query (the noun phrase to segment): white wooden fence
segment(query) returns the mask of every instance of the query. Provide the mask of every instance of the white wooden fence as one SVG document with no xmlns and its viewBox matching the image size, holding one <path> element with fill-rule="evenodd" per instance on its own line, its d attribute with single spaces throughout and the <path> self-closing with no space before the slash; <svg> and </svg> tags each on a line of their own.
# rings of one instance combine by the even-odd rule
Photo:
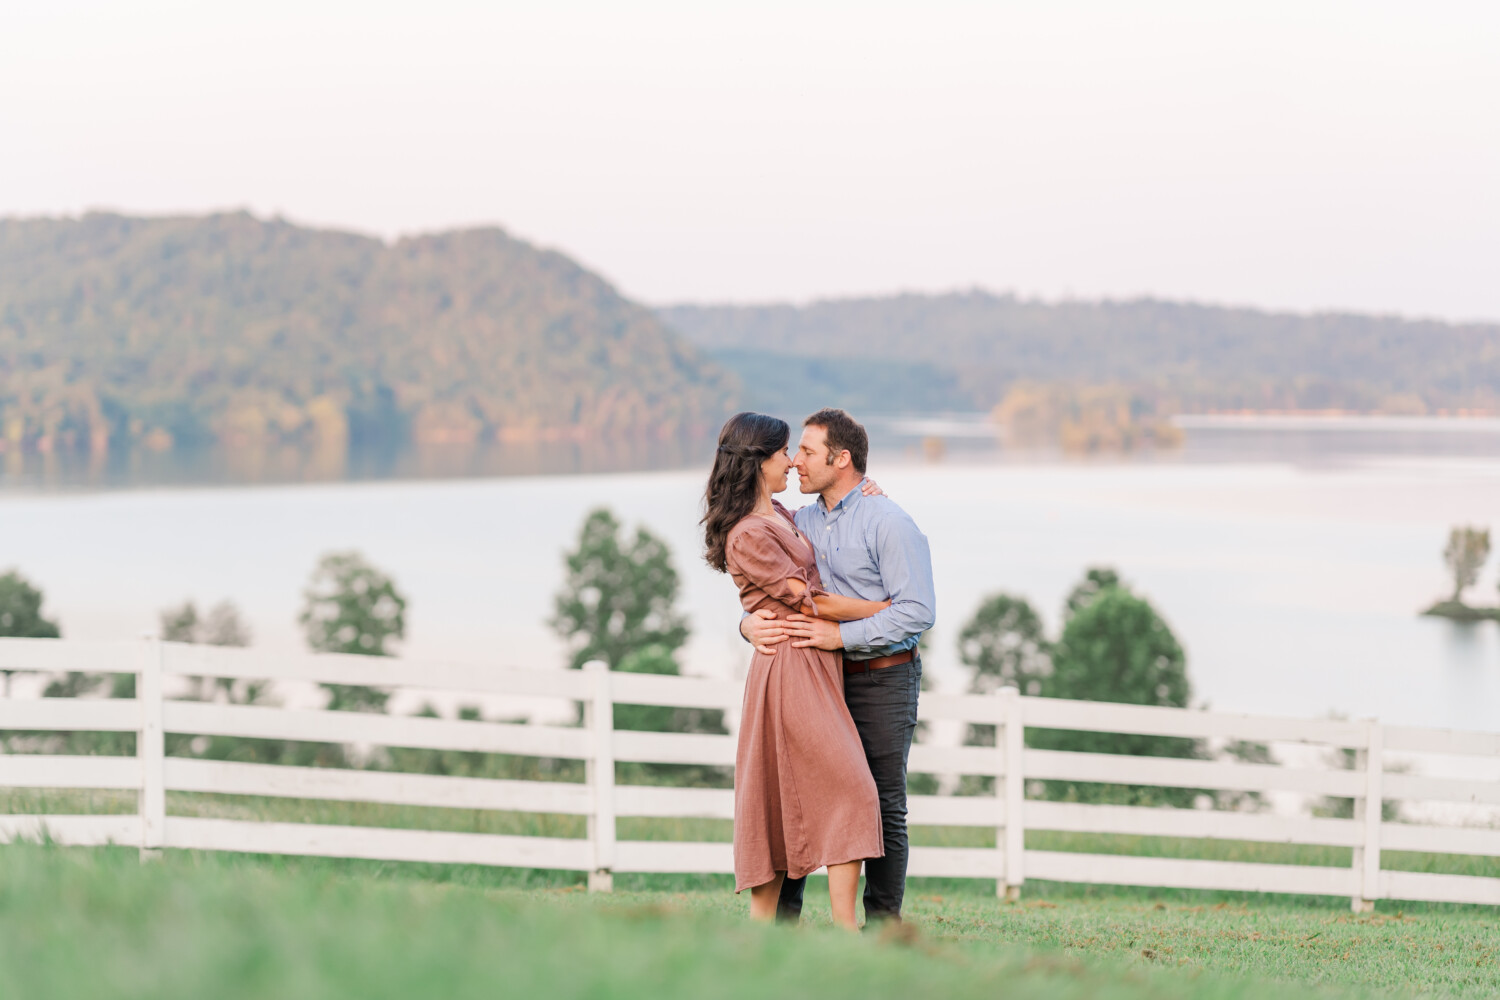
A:
<svg viewBox="0 0 1500 1000">
<path fill-rule="evenodd" d="M 0 700 L 0 729 L 135 732 L 136 757 L 0 754 L 0 786 L 137 790 L 136 815 L 0 815 L 0 839 L 43 834 L 67 844 L 133 844 L 148 852 L 174 848 L 565 869 L 587 872 L 591 889 L 608 890 L 615 872 L 731 872 L 730 844 L 618 840 L 616 817 L 733 817 L 731 790 L 616 785 L 614 762 L 733 765 L 734 736 L 615 731 L 615 703 L 735 709 L 742 687 L 728 681 L 608 672 L 506 669 L 348 656 L 271 657 L 252 651 L 165 643 L 0 639 L 0 670 L 135 672 L 137 698 Z M 911 824 L 993 828 L 995 848 L 912 848 L 910 875 L 991 878 L 1012 897 L 1027 878 L 1085 883 L 1342 895 L 1364 910 L 1381 898 L 1500 904 L 1500 878 L 1406 872 L 1381 867 L 1385 849 L 1500 857 L 1500 829 L 1383 822 L 1381 799 L 1500 804 L 1500 783 L 1393 773 L 1384 766 L 1387 752 L 1500 758 L 1500 735 L 1385 726 L 1372 721 L 1307 720 L 1024 697 L 1007 688 L 995 696 L 922 694 L 921 717 L 999 726 L 996 747 L 913 746 L 911 771 L 995 776 L 996 795 L 911 797 Z M 291 680 L 568 699 L 585 705 L 584 727 L 482 722 L 172 700 L 162 693 L 179 676 Z M 521 781 L 214 761 L 164 756 L 165 732 L 529 755 L 586 761 L 585 783 Z M 167 813 L 168 790 L 586 816 L 588 837 L 571 839 L 185 817 Z M 1356 770 L 1038 750 L 1023 746 L 1023 727 L 1299 744 L 1356 751 Z M 1042 779 L 1346 797 L 1356 802 L 1354 819 L 1027 800 L 1024 782 Z M 1353 847 L 1351 868 L 1025 850 L 1022 834 L 1029 829 Z"/>
</svg>

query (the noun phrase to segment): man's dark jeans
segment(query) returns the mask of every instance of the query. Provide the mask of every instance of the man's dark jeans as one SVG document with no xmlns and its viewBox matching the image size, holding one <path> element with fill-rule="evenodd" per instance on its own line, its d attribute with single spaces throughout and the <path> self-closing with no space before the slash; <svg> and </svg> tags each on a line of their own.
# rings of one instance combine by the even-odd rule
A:
<svg viewBox="0 0 1500 1000">
<path fill-rule="evenodd" d="M 909 850 L 906 783 L 908 755 L 916 725 L 922 663 L 919 656 L 909 663 L 844 676 L 846 704 L 859 732 L 879 797 L 884 839 L 884 857 L 865 861 L 864 908 L 867 922 L 901 917 Z M 805 879 L 785 879 L 778 902 L 777 921 L 796 923 L 801 917 Z"/>
</svg>

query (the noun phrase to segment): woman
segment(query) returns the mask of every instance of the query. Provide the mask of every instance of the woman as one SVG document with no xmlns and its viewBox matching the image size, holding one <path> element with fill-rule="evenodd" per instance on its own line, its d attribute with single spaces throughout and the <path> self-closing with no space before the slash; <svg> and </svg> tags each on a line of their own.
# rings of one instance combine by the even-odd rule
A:
<svg viewBox="0 0 1500 1000">
<path fill-rule="evenodd" d="M 856 928 L 855 901 L 862 860 L 884 855 L 878 797 L 861 744 L 843 697 L 842 653 L 783 644 L 774 655 L 755 652 L 747 679 L 736 760 L 734 845 L 736 892 L 750 888 L 752 918 L 774 919 L 782 881 L 827 866 L 833 919 L 840 927 Z M 706 493 L 706 561 L 735 581 L 745 612 L 769 608 L 781 617 L 797 612 L 842 621 L 869 617 L 889 604 L 830 595 L 821 589 L 814 552 L 786 509 L 771 496 L 787 488 L 789 427 L 784 421 L 756 413 L 739 413 L 724 425 Z"/>
</svg>

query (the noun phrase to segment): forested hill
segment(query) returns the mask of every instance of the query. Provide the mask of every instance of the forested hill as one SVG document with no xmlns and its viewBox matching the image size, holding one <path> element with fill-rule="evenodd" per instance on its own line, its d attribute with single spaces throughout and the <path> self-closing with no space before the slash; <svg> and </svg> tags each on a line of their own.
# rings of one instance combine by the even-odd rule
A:
<svg viewBox="0 0 1500 1000">
<path fill-rule="evenodd" d="M 1459 325 L 1357 314 L 1289 314 L 1151 300 L 1043 302 L 976 292 L 820 301 L 807 306 L 674 306 L 658 314 L 715 359 L 739 372 L 754 395 L 746 402 L 796 413 L 835 400 L 868 411 L 989 409 L 1016 380 L 1079 384 L 1121 384 L 1171 396 L 1179 409 L 1324 409 L 1396 413 L 1500 409 L 1500 324 Z"/>
<path fill-rule="evenodd" d="M 240 443 L 404 437 L 427 440 L 652 434 L 716 428 L 737 391 L 735 380 L 666 328 L 652 312 L 621 297 L 608 284 L 560 254 L 539 250 L 492 227 L 385 241 L 237 214 L 149 219 L 95 213 L 76 219 L 0 219 L 0 442 L 12 448 L 113 447 L 135 441 L 158 447 L 200 439 Z"/>
</svg>

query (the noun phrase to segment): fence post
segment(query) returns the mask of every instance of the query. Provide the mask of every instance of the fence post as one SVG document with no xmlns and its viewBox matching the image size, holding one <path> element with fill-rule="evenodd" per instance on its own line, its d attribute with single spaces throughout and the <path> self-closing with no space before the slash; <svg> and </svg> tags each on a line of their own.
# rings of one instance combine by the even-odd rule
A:
<svg viewBox="0 0 1500 1000">
<path fill-rule="evenodd" d="M 1354 849 L 1352 863 L 1359 891 L 1351 900 L 1351 909 L 1356 913 L 1373 912 L 1379 893 L 1379 877 L 1381 861 L 1380 831 L 1383 814 L 1383 728 L 1375 719 L 1366 721 L 1367 736 L 1365 749 L 1356 753 L 1356 769 L 1363 771 L 1365 779 L 1363 795 L 1354 800 L 1354 819 L 1361 827 L 1360 846 Z"/>
<path fill-rule="evenodd" d="M 997 780 L 997 796 L 1002 799 L 1004 814 L 1003 828 L 997 831 L 997 846 L 1002 852 L 1003 874 L 998 881 L 999 894 L 1007 901 L 1014 902 L 1019 899 L 1024 877 L 1024 777 L 1022 769 L 1024 738 L 1022 707 L 1018 688 L 1006 685 L 998 690 L 1002 723 L 997 729 L 996 743 L 1003 765 L 1003 777 Z"/>
<path fill-rule="evenodd" d="M 613 704 L 608 663 L 596 660 L 586 663 L 583 668 L 592 679 L 590 702 L 586 704 L 585 720 L 593 735 L 593 755 L 586 764 L 586 778 L 593 790 L 594 807 L 588 821 L 588 835 L 593 848 L 593 867 L 589 875 L 588 888 L 590 892 L 612 892 L 616 842 L 616 828 L 614 794 L 615 780 L 615 766 L 613 750 Z"/>
<path fill-rule="evenodd" d="M 163 644 L 156 636 L 148 635 L 143 638 L 138 657 L 136 676 L 136 696 L 140 712 L 136 754 L 141 766 L 141 783 L 138 800 L 141 823 L 140 857 L 142 861 L 159 859 L 164 842 L 165 808 L 163 706 Z"/>
</svg>

